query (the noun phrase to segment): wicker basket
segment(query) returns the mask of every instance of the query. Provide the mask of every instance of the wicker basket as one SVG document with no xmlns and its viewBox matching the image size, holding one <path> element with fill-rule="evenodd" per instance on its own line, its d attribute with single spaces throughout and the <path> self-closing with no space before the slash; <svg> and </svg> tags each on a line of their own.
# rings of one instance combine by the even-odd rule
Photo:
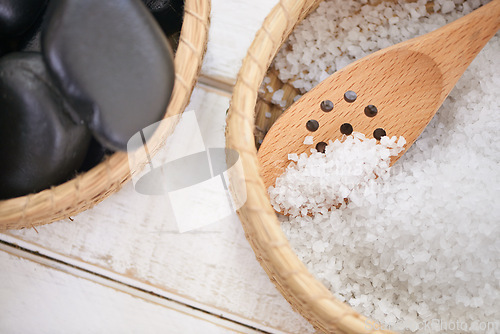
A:
<svg viewBox="0 0 500 334">
<path fill-rule="evenodd" d="M 231 174 L 231 183 L 239 184 L 244 182 L 247 190 L 247 202 L 238 212 L 248 240 L 253 248 L 257 258 L 277 288 L 296 310 L 301 314 L 318 330 L 328 333 L 390 333 L 389 331 L 377 330 L 381 325 L 357 313 L 349 306 L 336 299 L 329 290 L 310 273 L 302 262 L 297 258 L 281 228 L 275 212 L 272 207 L 262 179 L 259 172 L 260 168 L 256 150 L 267 131 L 283 111 L 281 107 L 271 104 L 270 93 L 258 95 L 258 91 L 265 76 L 272 78 L 269 84 L 275 89 L 283 89 L 287 107 L 292 104 L 294 96 L 299 93 L 292 86 L 282 83 L 277 77 L 274 69 L 268 69 L 277 52 L 295 26 L 310 12 L 315 9 L 321 0 L 281 0 L 268 16 L 256 36 L 243 62 L 233 93 L 227 121 L 226 141 L 227 147 L 238 151 L 244 167 L 244 175 Z"/>
<path fill-rule="evenodd" d="M 10 229 L 17 229 L 45 224 L 69 217 L 90 208 L 121 188 L 147 161 L 147 157 L 143 157 L 142 162 L 138 162 L 131 171 L 126 152 L 120 152 L 112 155 L 88 172 L 79 175 L 75 178 L 60 185 L 37 193 L 11 199 L 0 201 L 0 231 Z M 166 112 L 165 118 L 182 113 L 187 105 L 199 74 L 206 47 L 208 37 L 210 6 L 210 0 L 186 0 L 184 20 L 175 57 L 175 84 L 169 105 Z M 147 146 L 158 149 L 174 126 L 161 126 Z"/>
</svg>

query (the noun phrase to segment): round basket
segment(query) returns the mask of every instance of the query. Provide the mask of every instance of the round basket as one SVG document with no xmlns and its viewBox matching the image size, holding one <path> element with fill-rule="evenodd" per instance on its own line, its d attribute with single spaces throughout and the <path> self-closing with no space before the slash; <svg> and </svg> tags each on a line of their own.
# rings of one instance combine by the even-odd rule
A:
<svg viewBox="0 0 500 334">
<path fill-rule="evenodd" d="M 79 175 L 73 179 L 62 184 L 34 194 L 0 201 L 0 231 L 10 229 L 17 229 L 45 224 L 69 217 L 90 208 L 120 189 L 127 181 L 147 163 L 147 157 L 143 156 L 143 161 L 136 163 L 136 168 L 130 169 L 127 152 L 118 152 L 108 157 L 98 165 L 87 172 Z M 184 20 L 175 57 L 175 83 L 170 102 L 165 114 L 165 118 L 182 113 L 187 106 L 199 74 L 208 39 L 210 4 L 210 0 L 186 0 L 184 8 Z M 158 148 L 173 128 L 160 126 L 148 146 Z"/>
<path fill-rule="evenodd" d="M 288 106 L 292 104 L 294 96 L 299 93 L 291 85 L 283 84 L 269 67 L 276 54 L 295 26 L 319 4 L 322 0 L 281 0 L 267 17 L 249 49 L 241 67 L 233 93 L 227 120 L 226 141 L 227 148 L 238 151 L 243 165 L 243 174 L 237 173 L 230 174 L 232 184 L 246 184 L 247 200 L 245 204 L 238 212 L 248 240 L 253 248 L 258 260 L 280 292 L 289 301 L 293 308 L 306 318 L 318 330 L 328 333 L 390 333 L 390 331 L 376 330 L 380 325 L 354 311 L 351 307 L 336 299 L 328 289 L 311 274 L 295 254 L 281 228 L 275 212 L 272 207 L 265 187 L 259 172 L 260 168 L 256 149 L 273 123 L 284 110 L 270 103 L 272 93 L 257 94 L 265 76 L 272 78 L 269 84 L 275 89 L 282 89 Z"/>
</svg>

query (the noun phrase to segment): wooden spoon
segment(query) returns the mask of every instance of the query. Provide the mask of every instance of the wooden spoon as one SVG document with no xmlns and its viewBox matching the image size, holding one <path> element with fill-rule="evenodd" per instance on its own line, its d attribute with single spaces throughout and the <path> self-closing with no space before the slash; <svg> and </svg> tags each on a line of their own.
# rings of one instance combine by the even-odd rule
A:
<svg viewBox="0 0 500 334">
<path fill-rule="evenodd" d="M 407 141 L 405 151 L 411 146 L 430 121 L 436 112 L 471 62 L 488 41 L 500 28 L 500 0 L 496 0 L 435 31 L 376 52 L 357 61 L 338 71 L 304 95 L 295 103 L 276 121 L 267 134 L 257 154 L 262 167 L 261 172 L 266 188 L 274 184 L 276 178 L 282 174 L 289 163 L 288 153 L 309 153 L 311 148 L 324 146 L 330 140 L 334 141 L 353 131 L 364 133 L 368 138 L 379 137 L 385 134 L 389 136 L 403 136 Z M 314 145 L 303 144 L 305 136 L 314 136 Z M 403 152 L 392 163 L 402 156 Z"/>
</svg>

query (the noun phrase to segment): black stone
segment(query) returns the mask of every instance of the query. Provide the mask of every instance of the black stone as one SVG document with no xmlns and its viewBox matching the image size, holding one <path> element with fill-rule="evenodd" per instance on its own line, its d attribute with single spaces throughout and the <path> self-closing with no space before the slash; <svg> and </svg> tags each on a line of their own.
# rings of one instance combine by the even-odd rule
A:
<svg viewBox="0 0 500 334">
<path fill-rule="evenodd" d="M 141 0 L 147 6 L 166 35 L 170 35 L 180 31 L 182 26 L 184 13 L 184 0 Z"/>
<path fill-rule="evenodd" d="M 12 51 L 15 47 L 11 41 L 9 40 L 1 39 L 0 37 L 0 57 Z"/>
<path fill-rule="evenodd" d="M 44 15 L 40 15 L 40 16 L 32 26 L 24 33 L 16 39 L 16 45 L 17 43 L 16 49 L 20 51 L 41 52 L 41 40 L 42 24 L 44 20 Z"/>
<path fill-rule="evenodd" d="M 16 36 L 23 33 L 31 27 L 42 12 L 46 4 L 47 0 L 0 0 L 0 35 L 7 36 Z"/>
<path fill-rule="evenodd" d="M 79 172 L 84 172 L 88 171 L 103 161 L 106 156 L 113 154 L 113 151 L 109 150 L 104 147 L 93 137 L 89 145 L 87 153 L 83 162 L 78 171 Z"/>
<path fill-rule="evenodd" d="M 46 24 L 42 33 L 42 49 L 45 60 L 60 89 L 66 96 L 76 111 L 87 123 L 96 138 L 104 146 L 113 150 L 126 150 L 128 140 L 140 130 L 162 119 L 169 101 L 173 86 L 175 76 L 172 51 L 162 31 L 145 6 L 138 0 L 87 0 L 83 1 L 65 0 L 51 0 L 47 10 Z"/>
<path fill-rule="evenodd" d="M 65 181 L 72 177 L 84 159 L 91 136 L 86 126 L 71 117 L 70 107 L 52 83 L 45 66 L 41 55 L 36 53 L 11 53 L 0 60 L 0 185 L 0 198 L 10 198 L 24 195 L 42 190 Z"/>
</svg>

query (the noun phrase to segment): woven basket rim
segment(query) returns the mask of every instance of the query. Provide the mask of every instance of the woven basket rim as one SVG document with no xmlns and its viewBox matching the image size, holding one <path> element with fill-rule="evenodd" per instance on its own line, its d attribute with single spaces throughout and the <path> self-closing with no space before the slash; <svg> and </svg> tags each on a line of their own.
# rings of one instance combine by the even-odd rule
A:
<svg viewBox="0 0 500 334">
<path fill-rule="evenodd" d="M 385 330 L 376 330 L 381 328 L 380 324 L 359 314 L 346 304 L 336 299 L 330 291 L 310 273 L 294 252 L 282 230 L 274 210 L 271 205 L 262 179 L 254 141 L 255 111 L 259 88 L 272 61 L 283 43 L 296 25 L 319 4 L 322 0 L 280 0 L 265 19 L 246 55 L 236 81 L 228 113 L 226 133 L 226 146 L 238 152 L 244 168 L 244 174 L 230 174 L 231 183 L 244 182 L 247 190 L 247 202 L 238 212 L 245 234 L 255 253 L 258 260 L 278 289 L 291 305 L 317 329 L 326 333 L 393 333 Z"/>
<path fill-rule="evenodd" d="M 134 170 L 131 172 L 126 152 L 117 152 L 107 158 L 102 162 L 87 172 L 83 173 L 64 183 L 36 193 L 0 201 L 0 231 L 33 227 L 64 219 L 88 209 L 100 202 L 120 189 L 124 184 L 130 180 Z M 184 7 L 184 20 L 174 61 L 175 67 L 175 83 L 170 102 L 166 111 L 164 118 L 181 114 L 187 106 L 201 69 L 202 61 L 207 46 L 211 7 L 210 0 L 186 0 Z M 157 134 L 152 140 L 164 141 L 168 134 Z M 160 145 L 156 143 L 156 148 Z"/>
</svg>

